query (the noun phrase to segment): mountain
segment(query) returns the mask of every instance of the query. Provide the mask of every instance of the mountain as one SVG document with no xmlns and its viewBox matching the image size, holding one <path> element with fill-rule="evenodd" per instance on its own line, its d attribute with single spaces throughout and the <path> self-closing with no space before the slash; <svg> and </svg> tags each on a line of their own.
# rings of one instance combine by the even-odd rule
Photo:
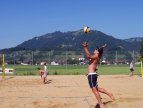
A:
<svg viewBox="0 0 143 108">
<path fill-rule="evenodd" d="M 137 37 L 133 38 L 125 39 L 125 41 L 132 43 L 140 43 L 143 39 L 143 37 Z"/>
<path fill-rule="evenodd" d="M 143 39 L 143 37 L 137 37 L 133 38 L 125 39 L 125 41 L 130 43 L 135 46 L 138 46 L 137 49 L 138 50 L 140 50 L 141 43 Z M 139 48 L 140 49 L 138 49 L 138 48 Z"/>
<path fill-rule="evenodd" d="M 82 49 L 82 44 L 84 41 L 88 42 L 89 46 L 89 49 L 93 50 L 99 46 L 100 46 L 106 43 L 108 45 L 107 50 L 123 50 L 134 51 L 132 50 L 138 51 L 140 48 L 140 40 L 138 43 L 138 39 L 134 38 L 122 40 L 123 39 L 117 39 L 112 36 L 105 34 L 102 32 L 96 30 L 92 30 L 89 34 L 85 34 L 82 30 L 80 30 L 76 31 L 62 32 L 58 31 L 51 33 L 46 34 L 41 36 L 35 37 L 29 40 L 25 41 L 22 43 L 13 48 L 7 49 L 8 50 L 21 50 L 19 49 L 28 50 L 76 50 L 81 51 Z"/>
</svg>

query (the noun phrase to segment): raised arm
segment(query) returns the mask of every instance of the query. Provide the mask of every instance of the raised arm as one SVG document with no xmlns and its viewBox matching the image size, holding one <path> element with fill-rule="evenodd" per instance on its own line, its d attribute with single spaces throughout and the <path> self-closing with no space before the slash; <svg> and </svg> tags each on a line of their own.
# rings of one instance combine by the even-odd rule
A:
<svg viewBox="0 0 143 108">
<path fill-rule="evenodd" d="M 104 48 L 108 45 L 106 44 L 105 44 L 100 47 L 99 48 L 99 49 Z"/>
<path fill-rule="evenodd" d="M 86 55 L 88 59 L 95 59 L 97 57 L 92 56 L 89 51 L 87 45 L 88 47 L 88 45 L 85 41 L 82 45 Z"/>
</svg>

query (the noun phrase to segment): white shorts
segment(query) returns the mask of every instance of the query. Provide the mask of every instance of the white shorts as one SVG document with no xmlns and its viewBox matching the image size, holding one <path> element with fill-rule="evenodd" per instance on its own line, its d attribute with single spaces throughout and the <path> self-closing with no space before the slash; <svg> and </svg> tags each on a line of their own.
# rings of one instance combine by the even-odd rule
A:
<svg viewBox="0 0 143 108">
<path fill-rule="evenodd" d="M 48 73 L 49 72 L 44 72 L 43 77 L 47 77 Z"/>
</svg>

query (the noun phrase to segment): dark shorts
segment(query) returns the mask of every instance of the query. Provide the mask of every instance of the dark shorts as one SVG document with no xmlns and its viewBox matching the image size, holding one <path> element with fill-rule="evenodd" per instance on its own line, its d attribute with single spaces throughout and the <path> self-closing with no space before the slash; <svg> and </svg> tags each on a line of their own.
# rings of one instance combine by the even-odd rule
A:
<svg viewBox="0 0 143 108">
<path fill-rule="evenodd" d="M 98 86 L 97 81 L 97 74 L 88 74 L 88 81 L 90 88 L 97 87 Z"/>
<path fill-rule="evenodd" d="M 130 68 L 130 71 L 133 72 L 135 70 L 132 68 Z"/>
</svg>

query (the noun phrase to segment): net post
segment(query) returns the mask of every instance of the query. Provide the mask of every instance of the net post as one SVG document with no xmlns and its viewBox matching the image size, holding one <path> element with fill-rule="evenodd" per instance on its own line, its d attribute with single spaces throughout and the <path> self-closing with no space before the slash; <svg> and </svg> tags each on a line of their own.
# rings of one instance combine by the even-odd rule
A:
<svg viewBox="0 0 143 108">
<path fill-rule="evenodd" d="M 5 79 L 5 65 L 4 58 L 4 54 L 2 54 L 2 79 Z"/>
</svg>

